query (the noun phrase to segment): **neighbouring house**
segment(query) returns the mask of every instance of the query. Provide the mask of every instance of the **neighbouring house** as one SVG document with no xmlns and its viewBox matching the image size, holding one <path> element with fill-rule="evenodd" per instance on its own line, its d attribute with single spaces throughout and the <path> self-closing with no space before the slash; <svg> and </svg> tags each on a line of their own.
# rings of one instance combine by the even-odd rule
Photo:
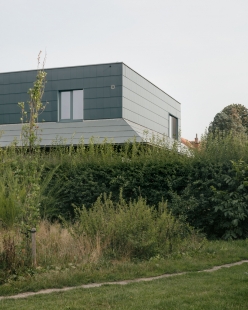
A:
<svg viewBox="0 0 248 310">
<path fill-rule="evenodd" d="M 198 137 L 197 133 L 196 136 L 194 140 L 195 141 L 190 141 L 184 138 L 181 138 L 181 143 L 183 144 L 189 148 L 196 148 L 198 149 L 200 145 L 200 142 L 198 138 Z"/>
<path fill-rule="evenodd" d="M 82 137 L 87 145 L 91 136 L 97 138 L 99 142 L 105 139 L 111 140 L 116 143 L 122 143 L 135 137 L 138 142 L 144 141 L 144 133 L 149 136 L 153 135 L 158 136 L 164 135 L 170 139 L 178 139 L 181 121 L 181 107 L 180 103 L 122 62 L 114 63 L 69 67 L 45 69 L 47 73 L 47 81 L 43 98 L 44 102 L 49 102 L 45 110 L 40 116 L 38 133 L 41 139 L 41 145 L 46 146 L 52 145 L 56 139 L 62 139 L 68 144 L 77 144 Z M 20 146 L 21 122 L 21 110 L 17 102 L 26 102 L 28 98 L 27 90 L 31 88 L 36 78 L 37 70 L 0 73 L 0 146 L 7 146 L 15 139 Z"/>
</svg>

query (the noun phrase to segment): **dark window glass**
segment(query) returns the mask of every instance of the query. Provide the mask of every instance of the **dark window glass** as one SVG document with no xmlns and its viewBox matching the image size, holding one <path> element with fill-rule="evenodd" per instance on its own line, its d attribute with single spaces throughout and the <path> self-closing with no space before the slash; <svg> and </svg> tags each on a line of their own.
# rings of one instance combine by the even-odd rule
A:
<svg viewBox="0 0 248 310">
<path fill-rule="evenodd" d="M 169 117 L 169 134 L 170 138 L 177 139 L 178 139 L 178 119 L 171 115 Z"/>
</svg>

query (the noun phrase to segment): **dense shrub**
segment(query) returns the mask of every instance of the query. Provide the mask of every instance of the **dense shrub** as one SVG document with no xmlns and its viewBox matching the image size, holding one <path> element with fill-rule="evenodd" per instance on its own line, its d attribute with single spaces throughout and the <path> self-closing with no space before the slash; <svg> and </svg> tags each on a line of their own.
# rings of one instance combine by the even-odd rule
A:
<svg viewBox="0 0 248 310">
<path fill-rule="evenodd" d="M 99 197 L 92 207 L 88 209 L 85 207 L 75 209 L 76 214 L 74 226 L 67 225 L 75 238 L 83 236 L 94 244 L 94 248 L 99 247 L 104 255 L 116 258 L 126 257 L 131 258 L 146 259 L 158 255 L 164 256 L 175 251 L 180 251 L 180 247 L 190 245 L 191 241 L 191 237 L 194 233 L 192 229 L 185 223 L 177 219 L 170 214 L 167 209 L 167 204 L 164 202 L 160 202 L 157 208 L 147 205 L 146 200 L 140 197 L 135 201 L 126 202 L 121 195 L 118 202 L 114 202 L 105 195 Z"/>
<path fill-rule="evenodd" d="M 110 143 L 94 144 L 93 139 L 88 147 L 82 143 L 78 147 L 70 146 L 56 146 L 46 150 L 38 149 L 31 154 L 25 149 L 19 149 L 13 146 L 7 149 L 0 149 L 0 213 L 1 219 L 6 225 L 10 225 L 20 217 L 20 209 L 18 202 L 18 192 L 23 188 L 24 197 L 21 201 L 25 202 L 30 188 L 30 181 L 33 177 L 37 181 L 41 180 L 39 196 L 34 192 L 36 201 L 42 217 L 54 220 L 58 219 L 60 215 L 67 219 L 73 219 L 75 215 L 73 204 L 79 207 L 83 205 L 88 211 L 101 194 L 111 195 L 112 203 L 118 203 L 120 188 L 124 199 L 128 201 L 132 199 L 137 201 L 140 196 L 144 198 L 148 204 L 157 206 L 162 199 L 168 202 L 168 207 L 174 216 L 179 216 L 187 220 L 189 224 L 202 231 L 210 238 L 243 238 L 247 236 L 247 209 L 246 198 L 247 194 L 246 175 L 241 173 L 242 177 L 236 178 L 236 164 L 242 159 L 242 171 L 246 169 L 248 161 L 248 140 L 246 136 L 228 136 L 214 139 L 209 135 L 202 139 L 200 150 L 192 150 L 185 154 L 179 152 L 176 143 L 171 150 L 166 144 L 154 145 L 132 142 L 119 146 Z M 30 163 L 37 166 L 30 170 Z"/>
</svg>

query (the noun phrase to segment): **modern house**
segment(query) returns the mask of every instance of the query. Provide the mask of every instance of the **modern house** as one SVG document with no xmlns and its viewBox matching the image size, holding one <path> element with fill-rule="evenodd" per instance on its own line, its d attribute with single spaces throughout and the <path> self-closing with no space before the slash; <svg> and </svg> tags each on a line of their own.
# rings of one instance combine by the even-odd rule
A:
<svg viewBox="0 0 248 310">
<path fill-rule="evenodd" d="M 137 142 L 142 142 L 145 135 L 165 136 L 169 138 L 177 139 L 181 120 L 181 110 L 180 103 L 123 63 L 115 63 L 46 69 L 47 81 L 43 98 L 44 102 L 49 102 L 39 120 L 39 135 L 41 139 L 41 145 L 49 146 L 53 144 L 55 140 L 62 139 L 68 143 L 77 144 L 83 136 L 86 145 L 92 136 L 101 141 L 106 138 L 116 143 L 122 143 L 135 137 Z M 15 140 L 20 144 L 21 122 L 21 110 L 17 102 L 26 102 L 29 98 L 27 93 L 28 89 L 33 87 L 33 83 L 36 78 L 37 70 L 0 73 L 0 147 L 6 146 Z"/>
</svg>

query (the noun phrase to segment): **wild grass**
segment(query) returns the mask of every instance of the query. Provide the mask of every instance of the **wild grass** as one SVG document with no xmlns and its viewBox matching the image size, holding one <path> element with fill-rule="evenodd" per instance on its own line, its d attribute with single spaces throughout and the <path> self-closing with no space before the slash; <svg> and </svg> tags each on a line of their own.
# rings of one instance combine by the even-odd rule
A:
<svg viewBox="0 0 248 310">
<path fill-rule="evenodd" d="M 13 146 L 0 150 L 0 265 L 3 292 L 35 289 L 35 278 L 39 283 L 38 288 L 75 284 L 106 279 L 117 279 L 146 275 L 158 274 L 167 270 L 182 270 L 237 260 L 241 257 L 247 258 L 242 250 L 227 246 L 232 253 L 216 248 L 210 251 L 211 244 L 188 225 L 187 221 L 206 231 L 212 231 L 225 216 L 216 213 L 212 206 L 211 185 L 217 186 L 228 172 L 230 160 L 242 159 L 248 163 L 247 140 L 228 136 L 217 141 L 207 137 L 203 138 L 200 149 L 183 153 L 177 152 L 180 147 L 176 142 L 170 149 L 165 141 L 155 144 L 140 144 L 133 141 L 120 146 L 107 141 L 97 145 L 93 139 L 89 145 L 84 145 L 83 141 L 76 147 L 72 145 L 59 145 L 46 149 L 38 147 L 31 152 L 27 149 Z M 23 228 L 37 226 L 37 253 L 38 269 L 34 271 L 30 264 L 28 240 L 23 233 Z M 170 196 L 173 191 L 181 201 L 174 203 Z M 118 196 L 122 188 L 123 198 Z M 190 190 L 185 195 L 184 189 Z M 141 265 L 135 266 L 136 260 Z M 163 196 L 169 201 L 162 200 Z"/>
<path fill-rule="evenodd" d="M 235 160 L 237 161 L 241 159 L 247 162 L 248 160 L 248 138 L 247 134 L 240 133 L 240 134 L 236 133 L 219 131 L 221 132 L 213 134 L 206 132 L 201 138 L 200 148 L 197 150 L 193 150 L 195 160 L 208 161 L 212 162 L 221 163 L 226 162 L 231 160 Z"/>
<path fill-rule="evenodd" d="M 40 295 L 23 299 L 13 300 L 14 299 L 0 301 L 1 309 L 23 309 L 27 310 L 40 308 L 53 310 L 60 309 L 125 309 L 204 309 L 247 309 L 248 297 L 247 293 L 248 275 L 247 273 L 248 269 L 247 263 L 243 265 L 229 268 L 225 268 L 211 273 L 194 273 L 152 281 L 153 282 L 134 283 L 122 286 L 112 285 L 108 285 L 97 288 L 79 289 L 61 293 L 56 293 L 45 295 Z"/>
<path fill-rule="evenodd" d="M 9 263 L 8 268 L 13 268 L 10 274 L 10 269 L 4 270 L 8 274 L 2 277 L 2 285 L 0 285 L 0 295 L 11 295 L 20 292 L 31 291 L 35 291 L 46 288 L 72 286 L 89 283 L 130 279 L 184 271 L 195 271 L 209 268 L 213 266 L 239 261 L 248 258 L 247 254 L 248 240 L 230 241 L 209 241 L 200 238 L 195 235 L 190 236 L 176 248 L 171 252 L 163 256 L 159 254 L 153 256 L 148 259 L 130 258 L 130 256 L 123 256 L 116 259 L 103 249 L 100 242 L 92 242 L 84 236 L 75 238 L 68 230 L 57 223 L 53 224 L 46 221 L 41 223 L 37 235 L 37 257 L 38 267 L 35 269 L 31 267 L 23 268 L 23 260 L 25 256 L 23 252 L 26 248 L 22 242 L 18 243 L 18 237 L 20 242 L 22 237 L 13 231 L 8 246 L 10 250 L 9 254 L 13 253 L 12 240 L 14 244 L 17 256 L 7 256 L 8 259 L 12 257 L 12 261 L 8 261 Z M 3 242 L 6 232 L 1 231 L 1 250 L 5 249 Z"/>
<path fill-rule="evenodd" d="M 165 257 L 174 253 L 178 253 L 200 247 L 204 239 L 185 223 L 174 218 L 167 210 L 166 203 L 162 202 L 156 209 L 147 205 L 145 200 L 140 197 L 137 201 L 127 203 L 121 196 L 119 203 L 115 204 L 110 198 L 105 196 L 104 199 L 100 197 L 89 211 L 85 207 L 76 211 L 77 215 L 74 223 L 63 220 L 63 225 L 60 223 L 50 223 L 47 221 L 41 221 L 37 233 L 37 255 L 38 269 L 45 269 L 50 266 L 54 266 L 59 270 L 67 267 L 68 265 L 73 266 L 88 264 L 97 263 L 101 260 L 108 260 L 115 259 L 119 260 L 146 259 L 157 256 L 161 257 Z M 7 282 L 10 278 L 17 278 L 20 274 L 25 273 L 30 266 L 27 259 L 30 259 L 30 239 L 17 227 L 11 231 L 3 231 L 0 235 L 0 266 L 2 270 L 1 283 Z"/>
<path fill-rule="evenodd" d="M 119 201 L 116 203 L 111 200 L 111 196 L 107 197 L 106 195 L 100 196 L 90 209 L 83 208 L 76 208 L 75 224 L 68 227 L 76 238 L 83 236 L 93 244 L 95 249 L 101 248 L 102 253 L 113 258 L 131 258 L 146 259 L 156 255 L 163 256 L 176 251 L 183 247 L 189 246 L 193 241 L 193 236 L 197 239 L 196 233 L 184 222 L 177 219 L 171 215 L 167 208 L 167 203 L 162 201 L 156 208 L 147 204 L 145 199 L 139 197 L 137 201 L 132 201 L 126 202 L 122 197 L 121 192 Z M 198 237 L 199 242 L 202 238 Z"/>
</svg>

